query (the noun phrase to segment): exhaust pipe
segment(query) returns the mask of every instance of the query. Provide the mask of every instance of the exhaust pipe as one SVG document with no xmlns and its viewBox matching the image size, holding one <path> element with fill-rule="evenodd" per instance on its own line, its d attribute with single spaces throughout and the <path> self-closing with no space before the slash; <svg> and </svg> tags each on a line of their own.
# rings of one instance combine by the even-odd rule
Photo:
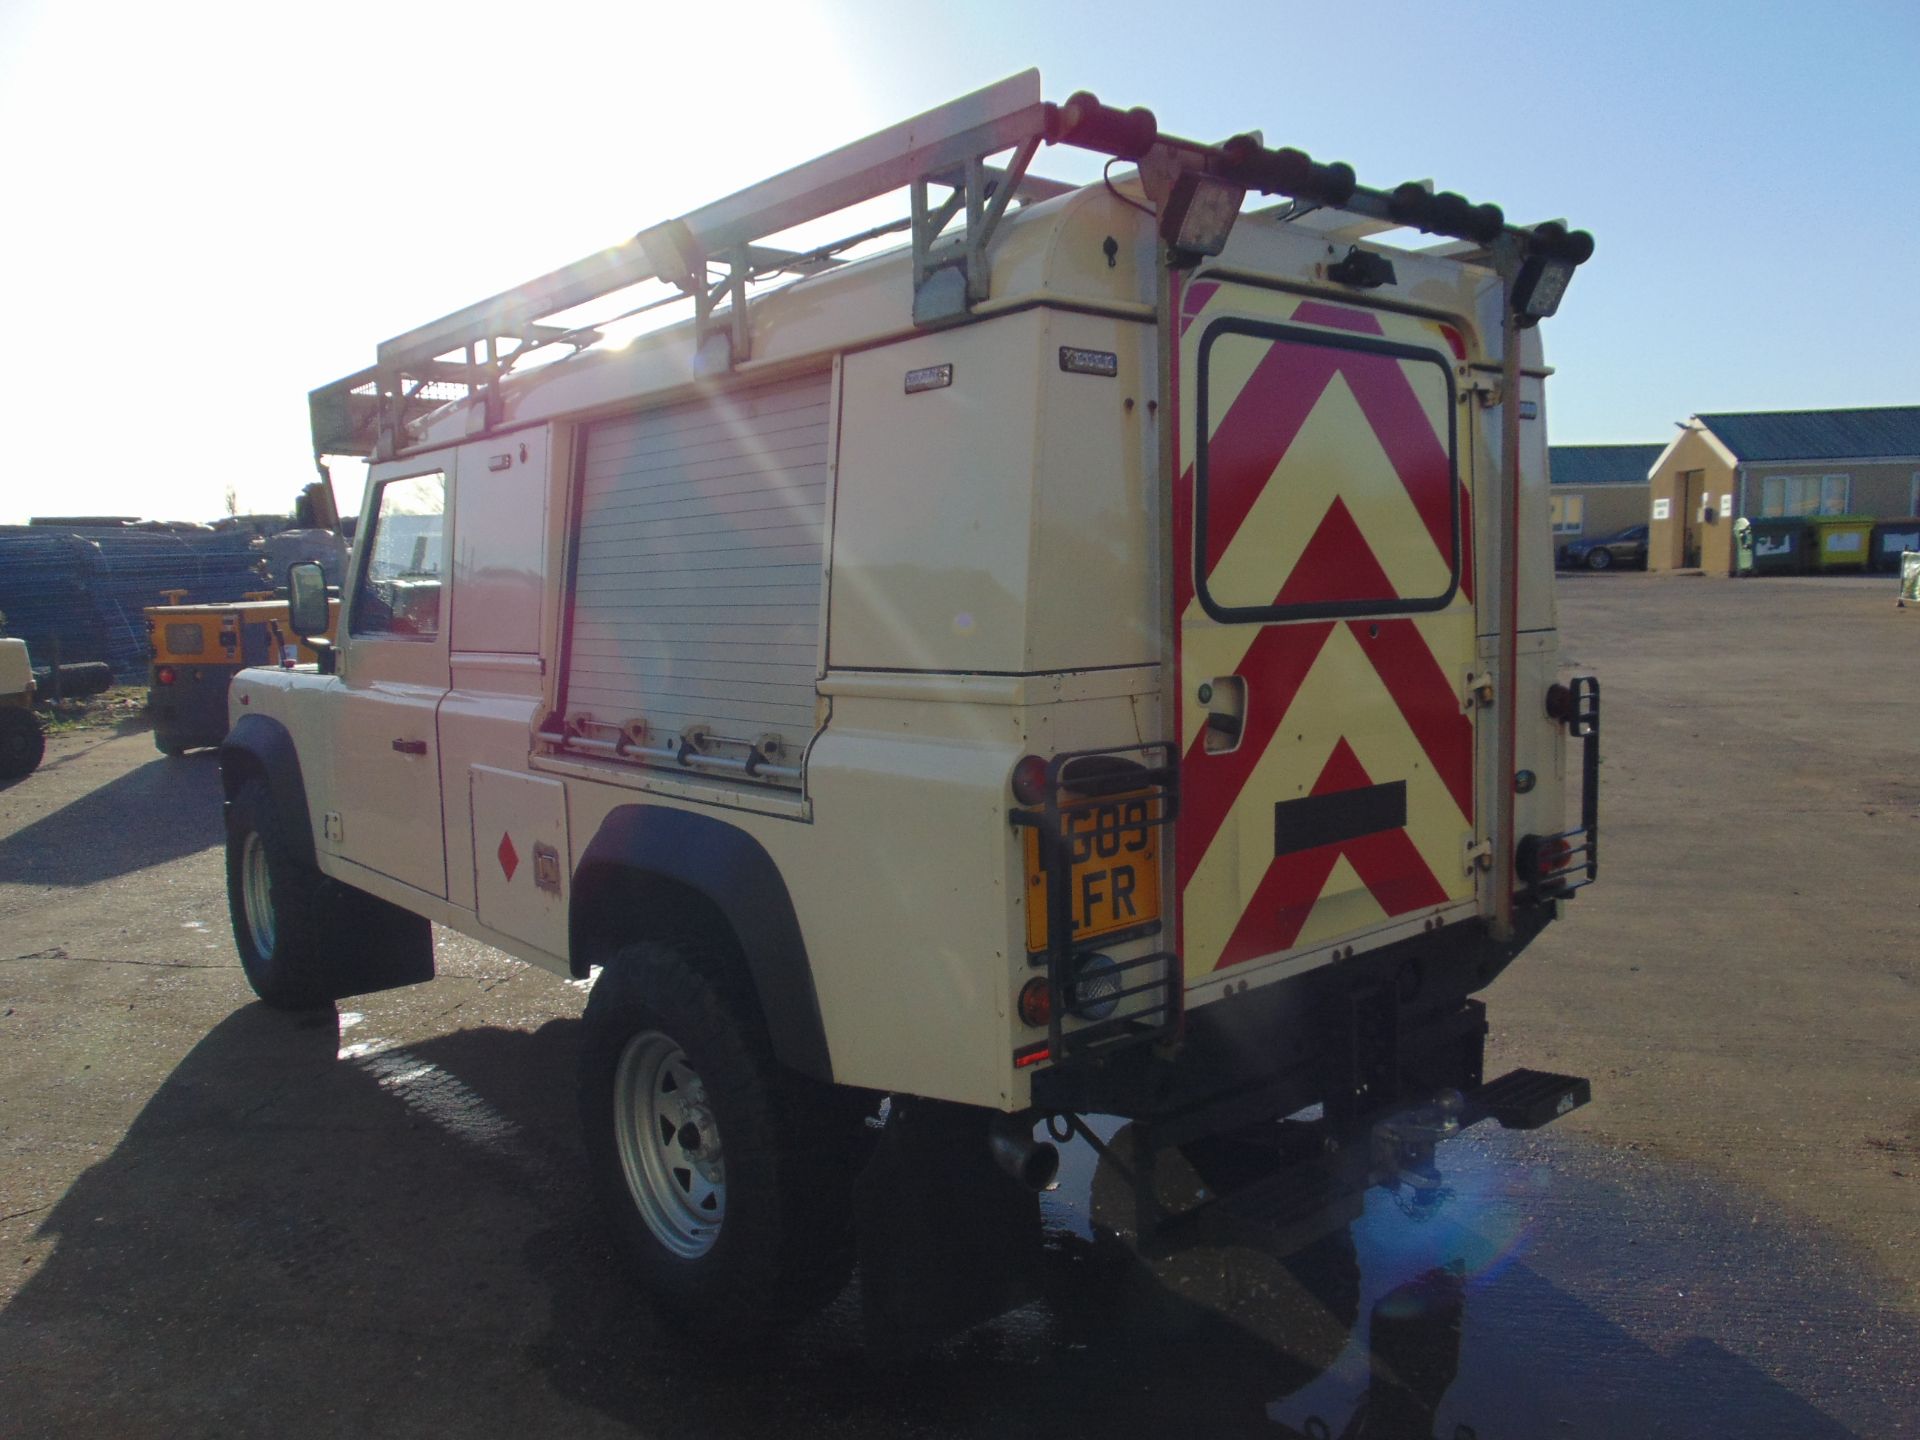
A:
<svg viewBox="0 0 1920 1440">
<path fill-rule="evenodd" d="M 990 1122 L 988 1132 L 988 1147 L 995 1161 L 1003 1170 L 1031 1191 L 1044 1191 L 1055 1179 L 1059 1166 L 1059 1151 L 1053 1143 L 1033 1139 L 1031 1118 L 998 1113 Z"/>
</svg>

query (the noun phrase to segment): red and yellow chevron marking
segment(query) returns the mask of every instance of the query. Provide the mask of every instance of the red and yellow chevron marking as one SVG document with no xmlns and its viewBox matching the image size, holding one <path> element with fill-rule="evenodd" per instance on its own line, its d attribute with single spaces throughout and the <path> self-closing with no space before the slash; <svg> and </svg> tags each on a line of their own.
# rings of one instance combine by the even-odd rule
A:
<svg viewBox="0 0 1920 1440">
<path fill-rule="evenodd" d="M 1174 513 L 1183 761 L 1182 806 L 1173 841 L 1183 950 L 1188 976 L 1323 945 L 1474 894 L 1463 856 L 1474 823 L 1474 730 L 1462 693 L 1474 654 L 1469 476 L 1459 476 L 1458 566 L 1446 377 L 1433 363 L 1339 344 L 1345 334 L 1412 344 L 1446 364 L 1457 341 L 1434 322 L 1203 280 L 1178 295 L 1177 400 L 1183 468 Z M 1276 805 L 1313 796 L 1331 802 L 1384 788 L 1404 793 L 1405 823 L 1277 854 Z M 1378 601 L 1364 616 L 1221 624 L 1197 599 L 1194 544 L 1199 352 L 1207 344 L 1207 505 L 1201 575 L 1216 606 L 1240 608 Z M 1234 675 L 1246 682 L 1246 711 L 1238 746 L 1222 754 L 1207 750 L 1200 685 Z M 1313 329 L 1332 344 L 1305 338 L 1208 330 L 1219 317 Z M 1409 614 L 1401 602 L 1445 595 L 1457 572 L 1459 585 L 1447 607 Z"/>
</svg>

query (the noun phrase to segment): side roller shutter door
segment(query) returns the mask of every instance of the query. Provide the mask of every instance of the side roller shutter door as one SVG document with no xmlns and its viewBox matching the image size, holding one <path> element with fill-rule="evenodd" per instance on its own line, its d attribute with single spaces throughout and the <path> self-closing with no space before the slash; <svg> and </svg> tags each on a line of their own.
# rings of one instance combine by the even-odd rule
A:
<svg viewBox="0 0 1920 1440">
<path fill-rule="evenodd" d="M 703 752 L 736 759 L 774 736 L 781 766 L 795 766 L 815 728 L 815 673 L 821 598 L 828 454 L 830 375 L 824 373 L 676 404 L 593 424 L 587 433 L 567 696 L 568 717 L 623 725 L 644 720 L 647 748 L 677 748 L 684 736 L 706 734 Z"/>
</svg>

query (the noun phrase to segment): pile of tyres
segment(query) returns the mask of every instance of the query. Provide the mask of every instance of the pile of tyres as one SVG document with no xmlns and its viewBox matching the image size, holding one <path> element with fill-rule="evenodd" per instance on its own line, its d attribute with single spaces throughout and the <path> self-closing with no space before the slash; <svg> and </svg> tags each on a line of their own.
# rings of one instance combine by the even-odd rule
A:
<svg viewBox="0 0 1920 1440">
<path fill-rule="evenodd" d="M 109 666 L 119 684 L 144 683 L 149 657 L 143 609 L 164 602 L 163 591 L 184 591 L 186 603 L 227 603 L 268 586 L 263 540 L 251 530 L 152 525 L 51 526 L 0 526 L 0 615 L 4 615 L 6 633 L 26 640 L 35 664 L 101 662 Z"/>
</svg>

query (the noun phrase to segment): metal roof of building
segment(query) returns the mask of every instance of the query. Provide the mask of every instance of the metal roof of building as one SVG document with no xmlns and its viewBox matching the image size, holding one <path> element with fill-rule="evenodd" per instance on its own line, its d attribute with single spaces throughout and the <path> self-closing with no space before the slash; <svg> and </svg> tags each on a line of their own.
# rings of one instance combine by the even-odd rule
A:
<svg viewBox="0 0 1920 1440">
<path fill-rule="evenodd" d="M 1602 445 L 1553 445 L 1549 447 L 1551 480 L 1553 484 L 1582 485 L 1613 483 L 1645 483 L 1652 468 L 1662 453 L 1663 447 L 1657 444 L 1606 444 Z"/>
<path fill-rule="evenodd" d="M 1872 408 L 1705 414 L 1694 416 L 1743 462 L 1893 458 L 1920 457 L 1920 406 L 1890 406 Z"/>
</svg>

